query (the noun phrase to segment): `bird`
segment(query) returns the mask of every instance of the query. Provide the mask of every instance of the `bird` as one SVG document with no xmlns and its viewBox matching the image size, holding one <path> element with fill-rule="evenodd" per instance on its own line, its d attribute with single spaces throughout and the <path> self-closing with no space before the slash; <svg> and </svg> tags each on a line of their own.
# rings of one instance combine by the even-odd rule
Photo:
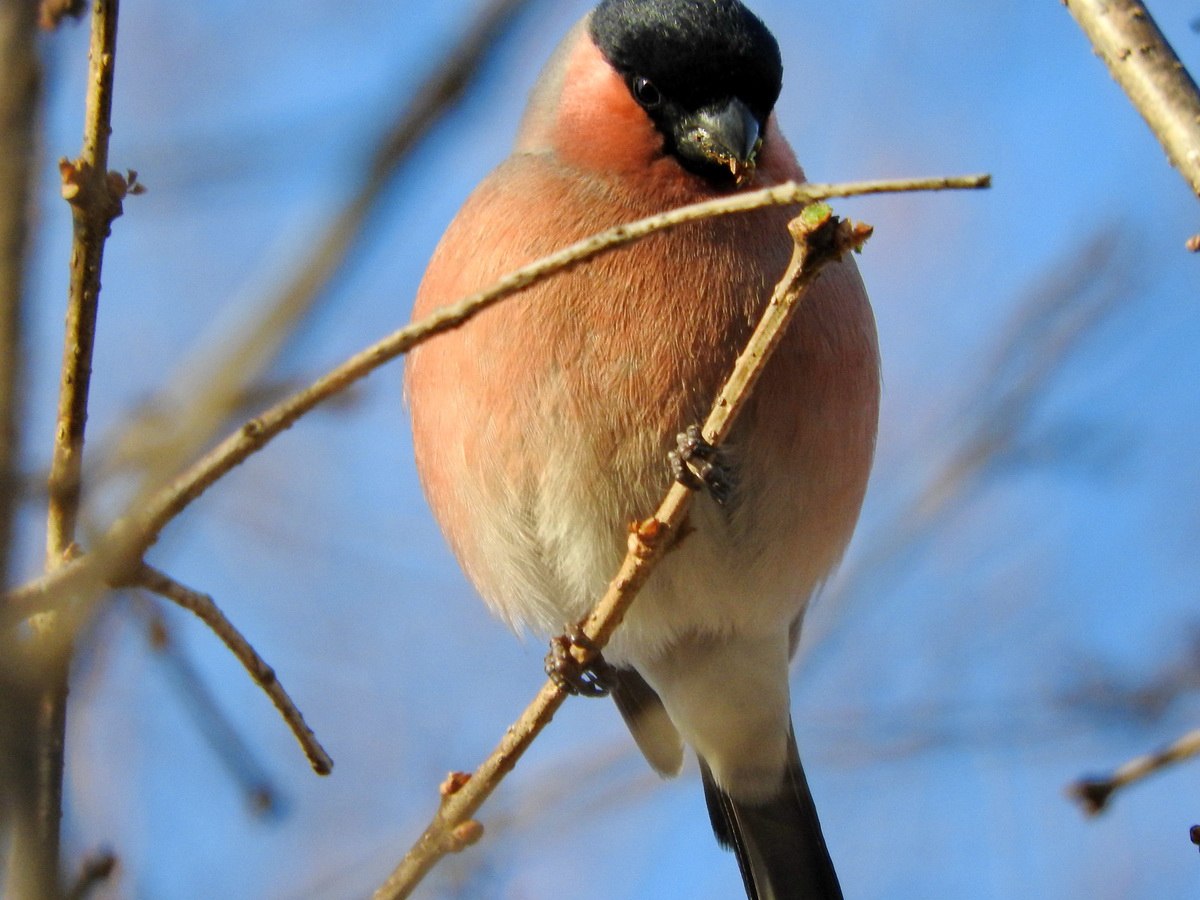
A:
<svg viewBox="0 0 1200 900">
<path fill-rule="evenodd" d="M 625 554 L 629 522 L 652 512 L 674 478 L 695 478 L 694 462 L 668 463 L 679 436 L 704 417 L 792 253 L 786 225 L 796 208 L 775 208 L 688 224 L 604 254 L 532 286 L 409 353 L 404 377 L 416 465 L 429 506 L 462 567 L 488 605 L 514 628 L 551 637 L 586 616 Z M 810 288 L 736 425 L 709 465 L 712 488 L 695 495 L 684 536 L 662 560 L 603 653 L 611 695 L 648 763 L 664 777 L 680 773 L 687 747 L 696 753 L 714 836 L 735 855 L 750 900 L 842 897 L 800 758 L 790 712 L 789 671 L 805 610 L 842 558 L 859 516 L 875 449 L 880 393 L 879 354 L 873 313 L 855 262 L 846 258 L 825 268 Z M 417 319 L 490 285 L 509 272 L 590 234 L 678 206 L 805 177 L 774 115 L 784 73 L 778 44 L 767 26 L 739 0 L 602 0 L 567 33 L 536 79 L 510 155 L 475 188 L 441 237 L 418 289 L 413 314 Z"/>
</svg>

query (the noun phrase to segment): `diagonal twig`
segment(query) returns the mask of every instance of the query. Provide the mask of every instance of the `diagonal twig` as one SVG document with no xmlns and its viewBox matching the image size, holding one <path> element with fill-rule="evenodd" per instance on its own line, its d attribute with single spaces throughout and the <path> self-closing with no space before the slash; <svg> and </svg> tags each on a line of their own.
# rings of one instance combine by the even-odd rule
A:
<svg viewBox="0 0 1200 900">
<path fill-rule="evenodd" d="M 1081 804 L 1088 815 L 1095 815 L 1102 812 L 1117 791 L 1142 780 L 1160 770 L 1181 761 L 1200 755 L 1200 729 L 1191 731 L 1161 750 L 1134 758 L 1125 763 L 1106 776 L 1083 778 L 1069 787 L 1069 794 Z"/>
<path fill-rule="evenodd" d="M 1189 183 L 1195 195 L 1200 196 L 1200 91 L 1142 3 L 1137 0 L 1063 0 L 1108 68 L 1160 142 L 1171 162 Z"/>
<path fill-rule="evenodd" d="M 129 577 L 128 586 L 142 587 L 171 601 L 194 614 L 210 628 L 246 669 L 256 683 L 263 689 L 293 733 L 317 774 L 326 775 L 332 770 L 332 760 L 305 721 L 303 716 L 278 679 L 274 671 L 220 609 L 211 596 L 188 588 L 163 572 L 149 565 L 143 564 Z"/>
<path fill-rule="evenodd" d="M 800 205 L 835 197 L 847 197 L 881 193 L 957 189 L 980 189 L 990 186 L 989 175 L 885 180 L 833 184 L 789 182 L 770 188 L 690 205 L 621 225 L 585 239 L 507 275 L 497 283 L 400 330 L 355 355 L 306 388 L 276 404 L 229 435 L 184 472 L 116 520 L 93 551 L 57 570 L 7 593 L 0 611 L 0 628 L 44 608 L 56 606 L 67 596 L 90 595 L 121 579 L 121 573 L 135 569 L 163 528 L 218 480 L 296 422 L 304 414 L 423 341 L 461 325 L 481 311 L 539 281 L 603 253 L 689 222 L 772 206 Z"/>
<path fill-rule="evenodd" d="M 801 300 L 805 288 L 816 278 L 822 267 L 865 243 L 871 229 L 836 219 L 823 203 L 805 209 L 788 227 L 795 241 L 793 256 L 757 326 L 715 402 L 702 430 L 706 440 L 715 446 L 725 438 Z M 442 803 L 429 826 L 377 892 L 374 900 L 398 900 L 407 896 L 442 857 L 474 843 L 482 834 L 482 827 L 471 818 L 516 763 L 566 699 L 565 691 L 553 680 L 549 680 L 490 756 L 467 780 L 453 779 L 443 790 Z M 603 649 L 658 561 L 668 551 L 687 516 L 693 490 L 676 481 L 652 517 L 631 526 L 628 552 L 610 586 L 581 626 L 588 639 L 587 648 L 572 646 L 578 660 L 585 664 Z"/>
</svg>

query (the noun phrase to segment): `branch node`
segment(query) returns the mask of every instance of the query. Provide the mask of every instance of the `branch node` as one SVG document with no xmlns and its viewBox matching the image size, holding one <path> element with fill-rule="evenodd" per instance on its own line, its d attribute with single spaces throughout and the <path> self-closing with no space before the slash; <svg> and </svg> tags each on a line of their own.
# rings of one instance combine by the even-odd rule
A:
<svg viewBox="0 0 1200 900">
<path fill-rule="evenodd" d="M 484 831 L 483 825 L 476 820 L 471 819 L 463 822 L 453 828 L 449 834 L 448 851 L 454 853 L 460 852 L 476 843 L 482 838 Z"/>
<path fill-rule="evenodd" d="M 629 529 L 629 536 L 627 544 L 628 551 L 639 560 L 644 560 L 652 556 L 660 542 L 665 539 L 671 530 L 668 524 L 661 521 L 655 517 L 651 517 L 644 520 L 631 522 Z"/>
<path fill-rule="evenodd" d="M 457 793 L 460 790 L 469 782 L 472 776 L 471 773 L 459 771 L 451 771 L 438 787 L 439 794 L 443 801 Z"/>
</svg>

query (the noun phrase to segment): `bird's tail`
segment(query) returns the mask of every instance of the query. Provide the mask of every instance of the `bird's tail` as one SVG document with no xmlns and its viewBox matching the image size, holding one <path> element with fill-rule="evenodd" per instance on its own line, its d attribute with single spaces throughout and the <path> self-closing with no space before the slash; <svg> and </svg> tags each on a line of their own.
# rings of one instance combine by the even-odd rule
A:
<svg viewBox="0 0 1200 900">
<path fill-rule="evenodd" d="M 793 732 L 789 732 L 788 766 L 778 796 L 759 804 L 751 804 L 732 798 L 717 785 L 707 765 L 700 761 L 706 799 L 714 832 L 719 843 L 736 854 L 749 900 L 841 900 L 843 895 L 822 833 L 815 806 L 801 764 Z"/>
</svg>

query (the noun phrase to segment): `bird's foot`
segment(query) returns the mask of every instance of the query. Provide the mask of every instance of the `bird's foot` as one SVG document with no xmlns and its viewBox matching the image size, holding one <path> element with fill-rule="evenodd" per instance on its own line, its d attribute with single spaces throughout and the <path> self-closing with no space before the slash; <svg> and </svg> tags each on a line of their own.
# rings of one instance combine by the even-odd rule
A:
<svg viewBox="0 0 1200 900">
<path fill-rule="evenodd" d="M 615 679 L 615 668 L 605 661 L 591 640 L 579 625 L 569 625 L 564 634 L 551 639 L 549 651 L 545 659 L 545 672 L 559 688 L 571 695 L 591 697 L 602 697 L 609 694 Z M 576 646 L 593 654 L 589 662 L 581 663 L 571 651 Z"/>
<path fill-rule="evenodd" d="M 720 450 L 704 439 L 699 425 L 693 424 L 677 435 L 677 449 L 669 452 L 668 459 L 674 479 L 693 490 L 706 489 L 718 504 L 723 505 L 728 501 L 732 490 L 729 469 L 722 461 Z"/>
</svg>

